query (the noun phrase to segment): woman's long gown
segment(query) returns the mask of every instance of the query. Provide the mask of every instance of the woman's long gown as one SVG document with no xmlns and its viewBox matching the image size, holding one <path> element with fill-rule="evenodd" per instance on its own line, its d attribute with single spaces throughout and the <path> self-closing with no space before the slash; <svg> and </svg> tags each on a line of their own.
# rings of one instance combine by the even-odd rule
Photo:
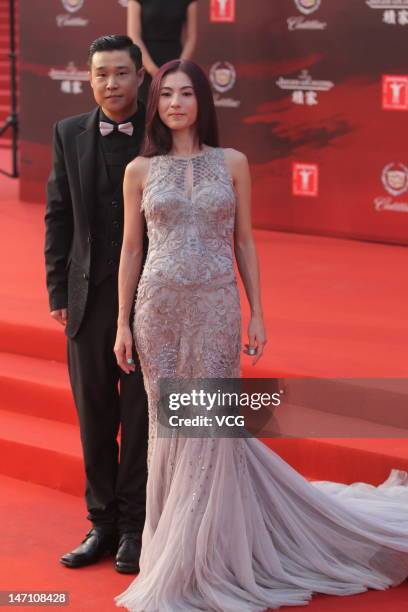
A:
<svg viewBox="0 0 408 612">
<path fill-rule="evenodd" d="M 192 157 L 157 156 L 151 159 L 149 174 L 142 202 L 149 234 L 149 253 L 138 289 L 134 332 L 149 400 L 150 431 L 146 521 L 143 534 L 140 573 L 124 593 L 115 598 L 116 604 L 136 612 L 258 612 L 270 608 L 307 603 L 313 592 L 346 595 L 360 593 L 368 588 L 383 589 L 401 582 L 408 576 L 408 474 L 394 470 L 387 483 L 377 488 L 362 483 L 349 486 L 332 483 L 310 483 L 256 438 L 163 438 L 156 435 L 158 386 L 159 377 L 239 377 L 241 330 L 239 298 L 233 266 L 234 192 L 222 148 L 208 149 Z"/>
</svg>

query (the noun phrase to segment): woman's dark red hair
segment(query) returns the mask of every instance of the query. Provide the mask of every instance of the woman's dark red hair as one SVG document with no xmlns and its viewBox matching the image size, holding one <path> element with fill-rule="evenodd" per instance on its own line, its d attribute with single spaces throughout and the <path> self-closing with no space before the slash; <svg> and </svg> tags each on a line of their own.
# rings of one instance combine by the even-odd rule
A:
<svg viewBox="0 0 408 612">
<path fill-rule="evenodd" d="M 163 79 L 169 74 L 180 71 L 185 73 L 191 80 L 197 101 L 198 109 L 196 127 L 200 148 L 203 144 L 214 147 L 219 145 L 217 120 L 213 97 L 210 84 L 203 70 L 194 62 L 187 60 L 173 60 L 161 66 L 151 83 L 147 102 L 146 125 L 145 136 L 141 154 L 146 157 L 151 157 L 169 153 L 172 147 L 172 132 L 161 120 L 158 111 L 158 107 Z"/>
</svg>

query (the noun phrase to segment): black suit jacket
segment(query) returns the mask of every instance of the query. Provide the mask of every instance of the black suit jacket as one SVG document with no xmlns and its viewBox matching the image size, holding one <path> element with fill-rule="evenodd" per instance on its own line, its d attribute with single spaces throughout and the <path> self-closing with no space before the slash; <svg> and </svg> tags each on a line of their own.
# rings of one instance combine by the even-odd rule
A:
<svg viewBox="0 0 408 612">
<path fill-rule="evenodd" d="M 85 311 L 87 301 L 91 264 L 91 227 L 93 206 L 95 198 L 95 179 L 98 145 L 99 107 L 88 113 L 63 119 L 54 126 L 53 145 L 53 165 L 47 186 L 47 201 L 45 219 L 46 228 L 45 247 L 46 276 L 50 310 L 68 308 L 68 321 L 65 334 L 73 338 L 79 330 Z"/>
</svg>

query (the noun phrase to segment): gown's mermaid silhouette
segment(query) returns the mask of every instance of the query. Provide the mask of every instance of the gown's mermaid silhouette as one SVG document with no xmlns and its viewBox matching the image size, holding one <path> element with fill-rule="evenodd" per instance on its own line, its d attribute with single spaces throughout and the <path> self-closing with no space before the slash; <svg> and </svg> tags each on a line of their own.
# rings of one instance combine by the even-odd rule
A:
<svg viewBox="0 0 408 612">
<path fill-rule="evenodd" d="M 341 595 L 359 593 L 370 587 L 380 589 L 401 582 L 408 574 L 408 474 L 394 470 L 387 482 L 377 488 L 363 484 L 348 486 L 331 483 L 311 484 L 257 439 L 157 437 L 157 403 L 160 377 L 239 377 L 240 331 L 241 327 L 239 297 L 233 268 L 234 192 L 222 149 L 214 148 L 189 157 L 159 156 L 151 158 L 149 174 L 142 201 L 149 234 L 149 252 L 138 289 L 134 332 L 149 400 L 150 429 L 146 519 L 139 575 L 115 603 L 136 612 L 253 612 L 281 606 L 307 603 L 313 591 Z"/>
</svg>

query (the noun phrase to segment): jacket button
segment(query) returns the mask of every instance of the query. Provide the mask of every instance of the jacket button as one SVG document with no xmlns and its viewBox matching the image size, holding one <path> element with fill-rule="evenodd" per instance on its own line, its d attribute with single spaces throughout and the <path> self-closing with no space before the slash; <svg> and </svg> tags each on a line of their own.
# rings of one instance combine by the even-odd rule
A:
<svg viewBox="0 0 408 612">
<path fill-rule="evenodd" d="M 115 227 L 119 227 L 119 221 L 115 220 L 114 222 L 113 220 L 113 226 Z"/>
<path fill-rule="evenodd" d="M 112 206 L 115 208 L 119 207 L 118 206 L 118 202 L 116 201 L 112 201 Z"/>
<path fill-rule="evenodd" d="M 112 241 L 111 244 L 112 247 L 116 247 L 118 246 L 118 242 L 116 241 Z"/>
<path fill-rule="evenodd" d="M 114 263 L 112 259 L 110 259 L 107 261 L 108 265 L 113 265 L 113 263 Z"/>
<path fill-rule="evenodd" d="M 88 274 L 84 273 L 83 276 L 84 280 L 88 281 L 89 279 L 89 278 Z"/>
<path fill-rule="evenodd" d="M 92 241 L 92 237 L 90 233 L 88 236 L 88 240 L 87 238 L 89 245 Z"/>
</svg>

